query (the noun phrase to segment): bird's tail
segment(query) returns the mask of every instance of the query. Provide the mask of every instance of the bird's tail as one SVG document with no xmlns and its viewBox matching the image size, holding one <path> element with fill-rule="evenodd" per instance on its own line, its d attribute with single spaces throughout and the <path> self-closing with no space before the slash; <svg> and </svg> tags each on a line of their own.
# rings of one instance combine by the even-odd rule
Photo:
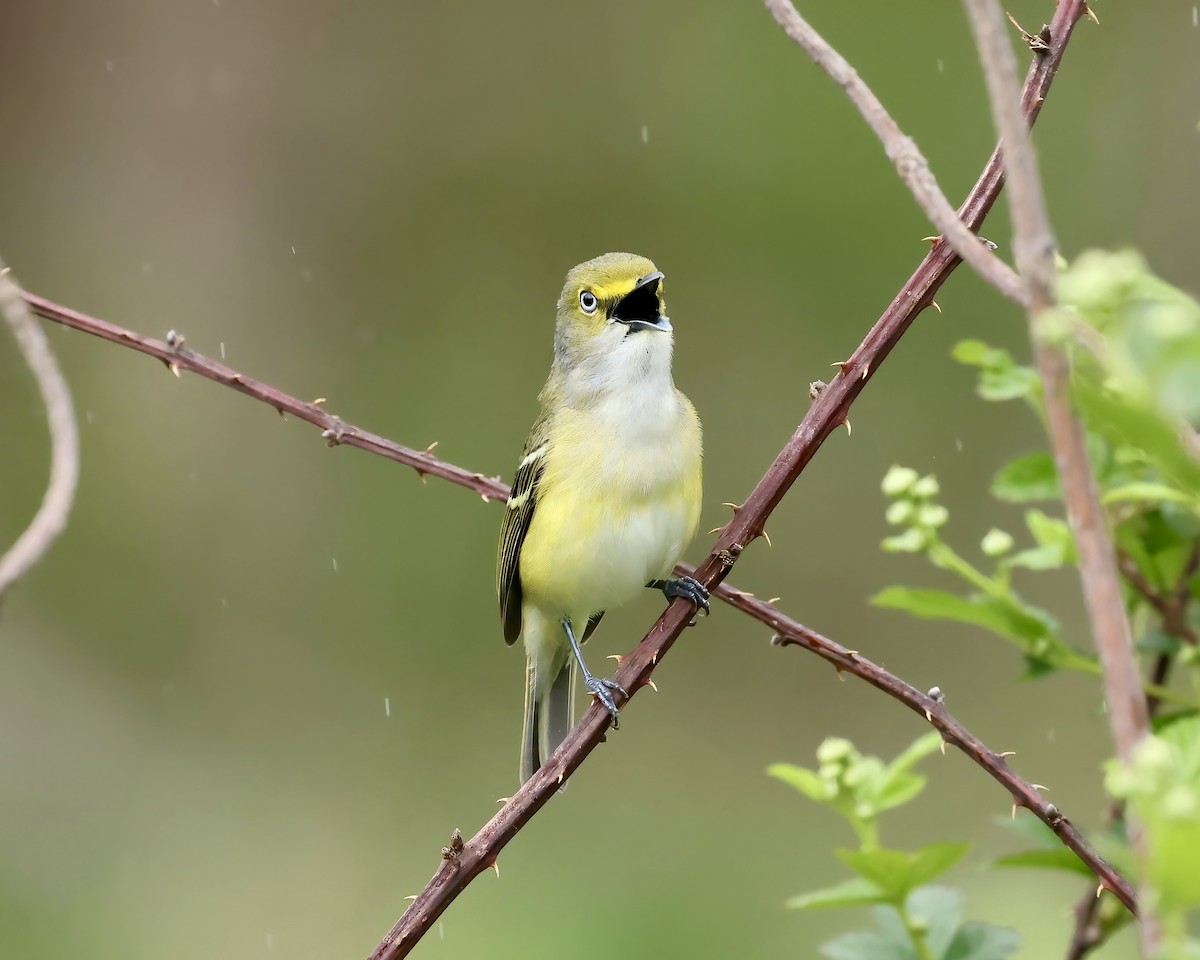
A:
<svg viewBox="0 0 1200 960">
<path fill-rule="evenodd" d="M 520 762 L 520 778 L 522 783 L 526 782 L 565 738 L 573 726 L 576 665 L 572 656 L 554 657 L 554 662 L 549 664 L 527 657 L 527 668 L 524 723 Z"/>
</svg>

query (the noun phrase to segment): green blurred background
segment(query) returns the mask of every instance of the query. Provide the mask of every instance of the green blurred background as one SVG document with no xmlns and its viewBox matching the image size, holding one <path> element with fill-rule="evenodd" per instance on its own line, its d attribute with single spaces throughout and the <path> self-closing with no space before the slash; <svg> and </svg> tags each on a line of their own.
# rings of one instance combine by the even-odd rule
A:
<svg viewBox="0 0 1200 960">
<path fill-rule="evenodd" d="M 805 412 L 807 383 L 848 355 L 923 254 L 930 229 L 848 102 L 753 2 L 511 4 L 196 0 L 0 5 L 0 251 L 29 290 L 153 335 L 184 331 L 188 344 L 369 428 L 490 475 L 511 475 L 549 361 L 554 300 L 568 266 L 611 248 L 648 254 L 666 273 L 680 383 L 706 424 L 705 530 L 725 522 Z M 492 578 L 500 511 L 461 489 L 350 449 L 327 450 L 316 431 L 229 391 L 89 337 L 50 326 L 80 414 L 84 466 L 67 535 L 5 602 L 0 623 L 0 956 L 121 958 L 362 957 L 429 877 L 454 826 L 470 835 L 515 787 L 523 660 L 501 642 Z M 848 735 L 865 751 L 890 755 L 924 731 L 919 717 L 802 651 L 773 649 L 763 626 L 722 607 L 679 643 L 620 728 L 501 857 L 502 877 L 480 877 L 419 948 L 420 957 L 812 957 L 821 941 L 866 916 L 788 913 L 785 898 L 845 876 L 831 848 L 853 841 L 846 827 L 763 773 L 771 761 L 809 762 L 823 737 Z M 870 608 L 864 600 L 887 583 L 944 584 L 917 560 L 882 554 L 882 473 L 896 461 L 939 475 L 953 518 L 947 536 L 971 556 L 989 525 L 1018 526 L 1020 513 L 989 500 L 985 482 L 1005 459 L 1041 444 L 1037 423 L 1015 406 L 985 406 L 947 351 L 968 335 L 1024 349 L 1023 317 L 960 270 L 856 405 L 853 437 L 838 432 L 800 481 L 732 579 L 922 687 L 940 684 L 953 711 L 1088 829 L 1103 811 L 1100 765 L 1111 749 L 1094 681 L 1073 675 L 1018 685 L 1020 657 L 989 636 Z M 1068 256 L 1089 245 L 1137 245 L 1165 277 L 1196 292 L 1200 33 L 1192 0 L 1095 4 L 1103 25 L 1081 23 L 1036 135 L 1055 227 Z M 972 183 L 993 142 L 982 83 L 959 4 L 809 2 L 801 10 L 846 54 L 924 149 L 955 202 Z M 1067 877 L 986 870 L 984 861 L 1019 844 L 995 823 L 1010 803 L 995 783 L 955 752 L 925 762 L 932 789 L 883 824 L 890 845 L 974 838 L 975 854 L 950 877 L 968 890 L 968 915 L 1020 927 L 1027 957 L 1061 956 L 1080 883 Z M 48 445 L 37 395 L 7 336 L 0 338 L 0 536 L 8 544 L 34 511 L 43 489 Z M 631 648 L 662 608 L 650 594 L 607 619 L 591 645 L 593 660 Z M 1086 645 L 1074 577 L 1060 573 L 1027 586 Z M 1012 12 L 1032 30 L 1053 14 L 1050 0 L 1016 0 Z M 1008 248 L 1001 207 L 984 232 Z M 1102 955 L 1132 956 L 1128 936 Z"/>
</svg>

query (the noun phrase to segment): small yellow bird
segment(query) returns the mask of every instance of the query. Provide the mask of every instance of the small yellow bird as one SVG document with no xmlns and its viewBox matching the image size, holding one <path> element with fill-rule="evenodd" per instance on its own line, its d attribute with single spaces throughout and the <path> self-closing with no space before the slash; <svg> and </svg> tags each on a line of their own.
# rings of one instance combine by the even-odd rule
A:
<svg viewBox="0 0 1200 960">
<path fill-rule="evenodd" d="M 522 636 L 527 656 L 525 714 L 520 769 L 522 783 L 536 771 L 572 728 L 576 666 L 588 690 L 605 705 L 616 728 L 619 716 L 613 692 L 629 694 L 612 680 L 595 677 L 584 663 L 581 648 L 605 610 L 624 604 L 645 587 L 660 589 L 669 600 L 679 596 L 708 611 L 709 592 L 693 578 L 667 578 L 697 530 L 702 486 L 700 422 L 691 403 L 674 385 L 671 374 L 672 326 L 664 311 L 663 276 L 649 259 L 630 254 L 610 252 L 571 269 L 558 302 L 553 366 L 539 398 L 540 412 L 526 441 L 502 522 L 498 560 L 498 591 L 505 638 L 510 645 Z"/>
</svg>

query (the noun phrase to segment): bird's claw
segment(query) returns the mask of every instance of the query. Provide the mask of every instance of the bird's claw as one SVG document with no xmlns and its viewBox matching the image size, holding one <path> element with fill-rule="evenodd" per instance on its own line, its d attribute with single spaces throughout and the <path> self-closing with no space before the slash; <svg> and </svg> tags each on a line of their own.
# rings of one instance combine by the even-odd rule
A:
<svg viewBox="0 0 1200 960">
<path fill-rule="evenodd" d="M 710 593 L 700 582 L 691 577 L 684 577 L 664 581 L 661 588 L 668 601 L 679 596 L 688 600 L 707 615 L 711 613 Z"/>
<path fill-rule="evenodd" d="M 598 678 L 592 675 L 587 675 L 584 679 L 586 689 L 601 702 L 608 712 L 614 729 L 619 728 L 619 711 L 613 695 L 613 690 L 618 692 L 626 699 L 630 698 L 627 690 L 614 680 L 606 678 Z"/>
</svg>

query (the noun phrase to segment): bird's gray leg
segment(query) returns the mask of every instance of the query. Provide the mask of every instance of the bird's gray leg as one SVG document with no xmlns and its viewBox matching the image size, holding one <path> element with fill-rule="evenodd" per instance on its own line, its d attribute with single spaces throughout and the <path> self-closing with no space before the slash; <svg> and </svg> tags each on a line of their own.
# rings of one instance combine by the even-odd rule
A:
<svg viewBox="0 0 1200 960">
<path fill-rule="evenodd" d="M 614 730 L 619 726 L 619 712 L 612 691 L 619 691 L 627 700 L 630 694 L 613 679 L 595 677 L 588 668 L 584 660 L 580 645 L 576 638 L 570 619 L 564 618 L 561 622 L 581 671 L 586 688 L 599 700 L 608 711 Z"/>
</svg>

